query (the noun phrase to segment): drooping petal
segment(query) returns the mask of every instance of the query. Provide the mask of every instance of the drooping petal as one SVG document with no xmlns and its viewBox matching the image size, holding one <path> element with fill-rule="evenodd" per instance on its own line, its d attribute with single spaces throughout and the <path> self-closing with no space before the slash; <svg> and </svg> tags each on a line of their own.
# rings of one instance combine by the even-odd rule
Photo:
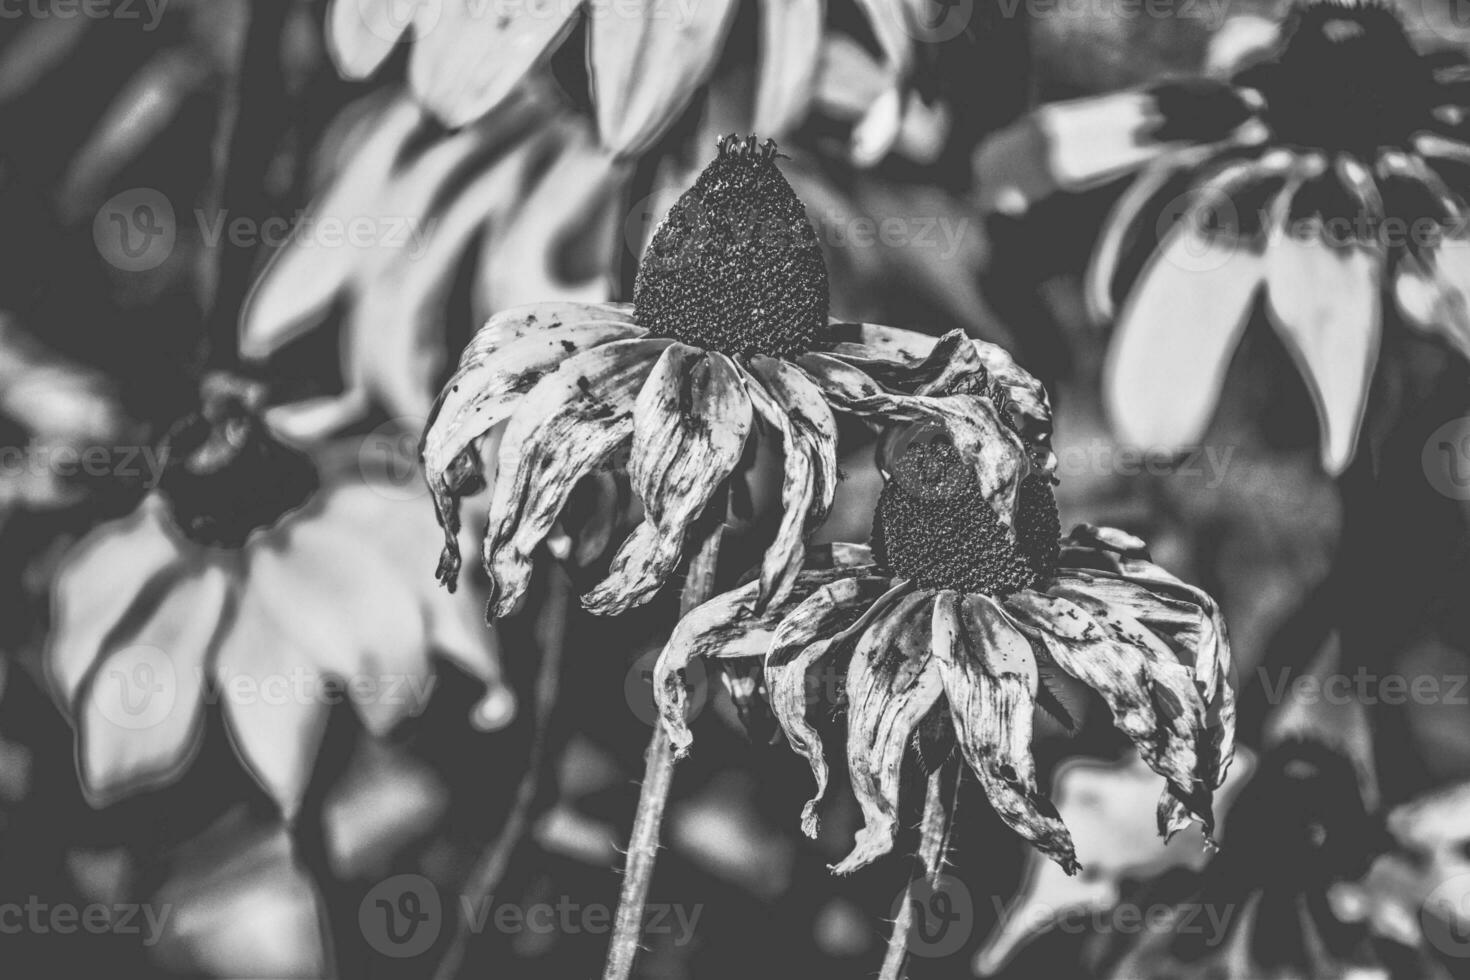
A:
<svg viewBox="0 0 1470 980">
<path fill-rule="evenodd" d="M 1090 615 L 1116 647 L 1130 646 L 1144 657 L 1149 679 L 1149 695 L 1157 711 L 1159 744 L 1156 769 L 1169 780 L 1171 791 L 1181 799 L 1207 828 L 1212 827 L 1213 817 L 1209 789 L 1205 786 L 1199 752 L 1200 737 L 1204 729 L 1204 707 L 1191 670 L 1179 662 L 1172 650 L 1125 609 L 1109 603 L 1087 590 L 1059 581 L 1048 585 L 1049 594 L 1069 600 Z"/>
<path fill-rule="evenodd" d="M 858 832 L 852 851 L 831 870 L 838 874 L 849 874 L 887 853 L 892 847 L 898 813 L 901 767 L 914 731 L 942 694 L 942 682 L 931 653 L 933 593 L 919 592 L 902 596 L 861 635 L 856 644 L 847 676 L 848 716 L 848 762 L 853 789 L 864 817 L 864 827 Z"/>
<path fill-rule="evenodd" d="M 426 5 L 421 30 L 417 30 L 407 76 L 416 96 L 449 127 L 458 127 L 474 121 L 497 107 L 514 89 L 535 64 L 555 48 L 575 24 L 581 0 L 534 0 L 506 6 L 481 0 L 446 0 Z"/>
<path fill-rule="evenodd" d="M 1130 644 L 1116 643 L 1088 612 L 1066 598 L 1023 589 L 1007 598 L 1003 604 L 1011 619 L 1043 644 L 1049 656 L 1061 669 L 1099 694 L 1111 709 L 1115 726 L 1135 744 L 1153 768 L 1167 776 L 1160 732 L 1161 723 L 1152 694 L 1152 684 L 1147 660 L 1143 653 Z"/>
<path fill-rule="evenodd" d="M 608 576 L 582 598 L 586 608 L 603 615 L 619 614 L 652 598 L 684 557 L 684 541 L 691 526 L 702 514 L 715 491 L 737 466 L 753 421 L 751 404 L 736 367 L 725 355 L 673 343 L 662 355 L 636 401 L 630 469 L 634 487 L 645 509 L 644 521 L 630 534 L 612 560 Z"/>
<path fill-rule="evenodd" d="M 1331 475 L 1341 472 L 1354 455 L 1379 350 L 1381 331 L 1380 289 L 1385 257 L 1375 241 L 1338 241 L 1330 232 L 1332 225 L 1318 226 L 1313 218 L 1330 222 L 1342 218 L 1342 213 L 1322 212 L 1316 200 L 1301 200 L 1315 189 L 1324 195 L 1343 190 L 1332 185 L 1337 175 L 1328 174 L 1306 183 L 1291 197 L 1285 222 L 1273 230 L 1266 255 L 1268 311 L 1285 345 L 1297 360 L 1317 408 L 1322 434 L 1322 463 Z"/>
<path fill-rule="evenodd" d="M 679 621 L 656 661 L 653 671 L 653 692 L 662 720 L 678 755 L 684 755 L 693 740 L 685 721 L 688 697 L 681 674 L 695 659 L 765 658 L 775 633 L 786 615 L 793 612 L 804 600 L 836 583 L 851 582 L 852 570 L 840 568 L 806 572 L 786 603 L 759 604 L 759 582 L 752 582 L 717 596 L 690 611 Z"/>
<path fill-rule="evenodd" d="M 732 0 L 700 0 L 692 5 L 676 0 L 648 0 L 629 7 L 599 2 L 591 6 L 588 59 L 599 131 L 604 145 L 619 156 L 633 157 L 645 151 L 670 125 L 714 69 L 737 4 Z"/>
<path fill-rule="evenodd" d="M 822 61 L 821 50 L 826 0 L 760 0 L 760 56 L 753 125 L 754 132 L 778 138 L 793 130 L 804 118 L 808 110 Z"/>
<path fill-rule="evenodd" d="M 406 8 L 412 10 L 414 5 L 395 0 L 331 0 L 326 19 L 325 41 L 328 53 L 338 70 L 349 79 L 364 79 L 372 75 L 389 56 L 413 20 L 412 16 L 404 16 L 399 12 Z"/>
<path fill-rule="evenodd" d="M 1269 154 L 1260 160 L 1231 164 L 1198 189 L 1185 215 L 1171 228 L 1124 305 L 1105 366 L 1104 393 L 1110 417 L 1123 438 L 1131 444 L 1164 453 L 1177 452 L 1199 443 L 1213 416 L 1225 376 L 1266 275 L 1264 230 L 1257 201 L 1279 185 L 1293 160 L 1288 154 Z"/>
<path fill-rule="evenodd" d="M 782 516 L 775 538 L 764 558 L 760 580 L 761 602 L 783 603 L 803 564 L 805 531 L 822 523 L 830 509 L 837 482 L 836 453 L 838 435 L 835 419 L 817 389 L 803 372 L 786 361 L 757 355 L 747 366 L 752 379 L 747 387 L 754 409 L 781 435 L 785 457 L 782 490 Z"/>
<path fill-rule="evenodd" d="M 1012 523 L 1020 484 L 1031 468 L 1027 451 L 1019 437 L 1001 421 L 987 396 L 968 394 L 934 396 L 910 395 L 889 391 L 866 374 L 830 355 L 806 354 L 797 362 L 814 380 L 835 408 L 878 423 L 931 422 L 944 427 L 962 457 L 973 461 L 979 487 L 998 518 L 1007 527 Z"/>
<path fill-rule="evenodd" d="M 904 328 L 864 322 L 848 322 L 832 320 L 818 332 L 818 346 L 838 354 L 856 356 L 881 356 L 902 361 L 919 361 L 929 356 L 939 338 Z"/>
<path fill-rule="evenodd" d="M 466 480 L 481 477 L 478 458 L 460 459 L 475 442 L 510 415 L 520 398 L 567 357 L 610 341 L 637 338 L 644 331 L 624 318 L 613 316 L 598 318 L 597 306 L 549 304 L 508 311 L 491 319 L 463 354 L 458 371 L 449 380 L 430 414 L 422 454 L 425 472 L 444 534 L 447 561 L 457 565 L 458 501 Z"/>
<path fill-rule="evenodd" d="M 509 616 L 521 604 L 532 568 L 531 555 L 550 530 L 576 483 L 632 436 L 634 407 L 655 360 L 671 342 L 664 340 L 619 340 L 574 355 L 533 387 L 513 413 L 502 438 L 484 551 L 485 565 L 493 584 L 492 603 L 496 616 Z"/>
<path fill-rule="evenodd" d="M 820 735 L 806 717 L 811 702 L 808 686 L 809 670 L 818 665 L 830 665 L 849 645 L 911 589 L 905 582 L 895 586 L 886 579 L 846 578 L 820 588 L 783 618 L 772 636 L 765 661 L 765 679 L 771 710 L 793 749 L 808 761 L 817 787 L 813 797 L 803 808 L 802 827 L 807 836 L 815 838 L 818 826 L 817 808 L 823 799 L 828 781 L 828 766 Z"/>
<path fill-rule="evenodd" d="M 959 746 L 968 766 L 976 773 L 995 811 L 1007 825 L 1055 860 L 1071 874 L 1079 867 L 1070 835 L 1052 805 L 1039 791 L 1031 748 L 1032 723 L 1039 672 L 1030 642 L 994 601 L 986 596 L 941 592 L 936 602 L 932 622 L 932 645 Z"/>
<path fill-rule="evenodd" d="M 1394 265 L 1394 291 L 1397 304 L 1411 326 L 1438 337 L 1465 358 L 1470 359 L 1470 240 L 1463 234 L 1466 204 L 1422 158 L 1397 151 L 1381 153 L 1377 168 L 1388 214 L 1411 214 L 1439 222 L 1438 234 L 1426 241 L 1412 234 Z"/>
</svg>

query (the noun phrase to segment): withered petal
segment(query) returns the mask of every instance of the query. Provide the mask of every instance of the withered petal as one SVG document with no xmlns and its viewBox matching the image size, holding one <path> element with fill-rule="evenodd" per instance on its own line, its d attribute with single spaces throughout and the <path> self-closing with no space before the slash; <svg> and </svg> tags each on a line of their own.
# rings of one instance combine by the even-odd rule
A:
<svg viewBox="0 0 1470 980">
<path fill-rule="evenodd" d="M 497 617 L 512 614 L 522 601 L 532 568 L 531 553 L 545 539 L 576 483 L 632 436 L 634 405 L 655 358 L 670 344 L 666 339 L 619 340 L 574 355 L 530 389 L 512 415 L 502 439 L 484 549 L 484 562 L 493 584 L 491 607 Z"/>
<path fill-rule="evenodd" d="M 995 812 L 1009 826 L 1072 874 L 1078 869 L 1074 845 L 1056 810 L 1038 789 L 1031 743 L 1038 671 L 1032 644 L 995 601 L 983 595 L 967 595 L 946 591 L 939 594 L 932 619 L 933 649 L 961 753 L 980 781 Z"/>
<path fill-rule="evenodd" d="M 848 763 L 852 785 L 864 818 L 864 827 L 858 832 L 852 852 L 831 868 L 835 874 L 849 874 L 887 853 L 892 847 L 897 818 L 902 765 L 912 734 L 942 694 L 942 681 L 934 664 L 931 649 L 933 592 L 912 592 L 901 597 L 858 638 L 847 676 L 848 716 Z"/>
<path fill-rule="evenodd" d="M 583 597 L 584 606 L 595 613 L 614 616 L 651 599 L 683 559 L 685 538 L 691 526 L 701 516 L 714 493 L 738 465 L 752 424 L 752 407 L 735 365 L 727 356 L 674 342 L 665 350 L 638 396 L 634 411 L 630 476 L 645 510 L 644 520 L 628 537 L 613 558 L 607 577 Z"/>
<path fill-rule="evenodd" d="M 782 517 L 774 540 L 767 551 L 761 570 L 761 602 L 783 602 L 803 564 L 806 529 L 819 525 L 828 516 L 836 486 L 836 451 L 838 434 L 835 419 L 817 389 L 799 369 L 784 361 L 759 355 L 750 360 L 748 390 L 754 409 L 781 434 L 785 459 L 782 489 Z"/>
<path fill-rule="evenodd" d="M 883 423 L 931 422 L 944 427 L 962 457 L 972 461 L 981 491 L 1003 525 L 1012 525 L 1020 485 L 1031 466 L 1025 445 L 1017 435 L 1002 422 L 989 398 L 980 394 L 912 395 L 892 392 L 860 370 L 830 355 L 808 353 L 798 360 L 835 408 L 871 421 Z"/>
<path fill-rule="evenodd" d="M 855 577 L 832 582 L 820 588 L 784 616 L 771 638 L 765 661 L 765 679 L 771 710 L 792 748 L 808 762 L 817 786 L 814 796 L 803 808 L 802 827 L 808 837 L 816 836 L 818 821 L 816 810 L 825 794 L 828 781 L 828 767 L 820 734 L 806 717 L 809 703 L 807 680 L 811 667 L 828 663 L 910 589 L 906 583 L 894 587 L 887 578 Z"/>
</svg>

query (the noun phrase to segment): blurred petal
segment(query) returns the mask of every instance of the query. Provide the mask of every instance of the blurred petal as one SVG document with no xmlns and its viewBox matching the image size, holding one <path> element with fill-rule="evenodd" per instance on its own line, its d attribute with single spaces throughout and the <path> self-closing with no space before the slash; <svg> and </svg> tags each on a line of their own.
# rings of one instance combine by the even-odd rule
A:
<svg viewBox="0 0 1470 980">
<path fill-rule="evenodd" d="M 154 580 L 122 620 L 113 623 L 99 657 L 74 706 L 78 738 L 77 758 L 83 786 L 93 806 L 103 806 L 131 792 L 172 782 L 192 758 L 202 740 L 204 704 L 203 685 L 215 640 L 227 626 L 233 582 L 230 572 L 221 565 L 205 564 Z"/>
<path fill-rule="evenodd" d="M 305 332 L 322 317 L 355 272 L 362 259 L 361 250 L 353 247 L 330 248 L 306 247 L 294 238 L 275 254 L 254 284 L 241 315 L 240 347 L 243 358 L 264 359 Z M 343 221 L 373 212 L 387 205 L 388 188 L 407 148 L 427 123 L 421 110 L 405 97 L 393 100 L 380 112 L 367 139 L 311 209 L 311 220 L 330 218 Z M 355 7 L 357 0 L 339 0 L 340 6 Z M 467 136 L 459 145 L 469 145 Z"/>
<path fill-rule="evenodd" d="M 835 874 L 849 874 L 891 851 L 898 813 L 901 769 L 913 732 L 942 694 L 942 683 L 931 653 L 933 593 L 923 592 L 904 595 L 878 617 L 857 641 L 847 676 L 848 714 L 848 762 L 853 788 L 864 817 L 864 827 L 858 832 L 852 852 L 831 869 Z"/>
<path fill-rule="evenodd" d="M 828 781 L 828 767 L 820 735 L 807 719 L 807 709 L 811 702 L 807 682 L 810 669 L 818 664 L 827 665 L 910 588 L 905 584 L 891 589 L 888 579 L 846 578 L 821 587 L 784 617 L 772 635 L 766 656 L 764 676 L 771 709 L 794 751 L 807 760 L 816 783 L 816 794 L 803 808 L 802 827 L 809 838 L 817 833 L 817 807 L 824 796 Z"/>
<path fill-rule="evenodd" d="M 633 530 L 615 555 L 606 578 L 583 597 L 584 606 L 603 616 L 617 614 L 651 599 L 683 559 L 686 534 L 703 513 L 715 491 L 739 463 L 752 422 L 752 408 L 735 365 L 724 355 L 674 343 L 665 350 L 636 401 L 630 468 L 634 489 L 646 509 L 643 523 Z"/>
<path fill-rule="evenodd" d="M 1078 868 L 1072 840 L 1053 807 L 1039 792 L 1031 749 L 1032 723 L 1039 672 L 1030 642 L 990 597 L 940 592 L 932 619 L 933 649 L 959 746 L 968 766 L 976 773 L 994 810 L 1008 826 L 1057 861 L 1070 874 Z"/>
<path fill-rule="evenodd" d="M 244 589 L 234 626 L 221 639 L 214 668 L 226 725 L 237 754 L 260 785 L 275 802 L 288 823 L 294 821 L 311 777 L 330 710 L 321 694 L 327 678 L 314 667 L 316 651 L 305 645 L 306 636 L 294 630 L 289 620 L 281 620 L 281 610 L 263 603 L 255 587 L 258 580 L 253 577 Z"/>
<path fill-rule="evenodd" d="M 170 567 L 185 562 L 184 552 L 191 547 L 169 525 L 164 500 L 151 494 L 127 517 L 100 525 L 78 544 L 65 559 L 52 590 L 53 608 L 46 655 L 48 675 L 66 704 L 71 704 L 85 678 L 95 669 L 109 644 L 109 637 L 133 610 L 143 608 L 145 595 L 159 595 L 174 578 Z"/>
<path fill-rule="evenodd" d="M 1255 216 L 1236 208 L 1236 196 L 1250 183 L 1271 178 L 1276 162 L 1231 165 L 1199 189 L 1188 213 L 1171 228 L 1124 305 L 1105 366 L 1104 391 L 1109 413 L 1121 436 L 1129 443 L 1164 454 L 1195 445 L 1202 438 L 1214 414 L 1229 365 L 1254 308 L 1255 297 L 1267 273 Z"/>
<path fill-rule="evenodd" d="M 1339 474 L 1353 458 L 1379 350 L 1381 330 L 1380 290 L 1385 256 L 1373 246 L 1328 242 L 1322 233 L 1299 237 L 1288 227 L 1274 230 L 1266 253 L 1268 310 L 1287 348 L 1295 357 L 1316 403 L 1322 434 L 1322 461 L 1329 474 Z"/>
<path fill-rule="evenodd" d="M 1021 482 L 1030 469 L 1027 450 L 1017 435 L 1001 421 L 988 397 L 964 394 L 939 396 L 907 395 L 888 391 L 868 375 L 830 355 L 807 354 L 797 361 L 813 379 L 834 408 L 880 424 L 931 422 L 945 427 L 959 453 L 974 464 L 979 486 L 1001 523 L 1011 525 Z"/>
<path fill-rule="evenodd" d="M 1136 227 L 1145 208 L 1175 180 L 1185 173 L 1201 169 L 1222 150 L 1214 146 L 1191 146 L 1164 152 L 1145 166 L 1114 204 L 1104 223 L 1102 232 L 1086 273 L 1086 292 L 1090 314 L 1101 323 L 1111 321 L 1116 313 L 1113 293 L 1114 281 L 1122 251 L 1140 231 L 1146 235 L 1149 230 Z"/>
<path fill-rule="evenodd" d="M 752 131 L 771 137 L 781 138 L 802 122 L 809 108 L 822 60 L 821 51 L 826 0 L 760 0 L 760 22 L 761 36 L 758 81 Z"/>
<path fill-rule="evenodd" d="M 640 155 L 669 127 L 715 67 L 737 4 L 732 0 L 646 0 L 632 8 L 604 3 L 592 4 L 588 59 L 599 132 L 605 146 L 620 156 Z"/>
<path fill-rule="evenodd" d="M 407 75 L 417 97 L 448 126 L 457 127 L 470 123 L 498 106 L 537 62 L 558 45 L 575 23 L 581 0 L 532 0 L 504 4 L 487 0 L 441 0 L 430 23 L 416 33 Z"/>
<path fill-rule="evenodd" d="M 576 483 L 633 435 L 635 403 L 639 403 L 654 361 L 671 343 L 665 340 L 615 341 L 573 356 L 534 386 L 514 412 L 502 438 L 484 551 L 485 563 L 493 583 L 492 603 L 496 617 L 511 615 L 521 604 L 532 568 L 531 555 L 550 530 Z"/>
<path fill-rule="evenodd" d="M 404 16 L 404 12 L 411 12 L 414 5 L 403 0 L 331 0 L 326 21 L 326 48 L 339 72 L 351 79 L 364 79 L 371 75 L 388 57 L 412 21 L 412 16 Z"/>
<path fill-rule="evenodd" d="M 816 386 L 798 368 L 782 360 L 757 355 L 748 366 L 751 382 L 747 387 L 754 409 L 781 434 L 785 458 L 782 491 L 782 518 L 775 538 L 764 557 L 760 582 L 760 601 L 781 604 L 791 589 L 803 564 L 805 531 L 822 523 L 831 506 L 837 480 L 836 470 L 837 424 Z"/>
</svg>

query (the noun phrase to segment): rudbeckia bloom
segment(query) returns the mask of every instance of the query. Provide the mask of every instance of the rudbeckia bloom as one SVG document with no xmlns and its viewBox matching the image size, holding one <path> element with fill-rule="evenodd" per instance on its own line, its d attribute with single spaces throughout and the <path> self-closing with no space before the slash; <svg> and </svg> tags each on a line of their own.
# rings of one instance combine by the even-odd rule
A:
<svg viewBox="0 0 1470 980">
<path fill-rule="evenodd" d="M 1004 524 L 1012 520 L 1028 453 L 992 403 L 962 384 L 992 378 L 1019 419 L 1041 422 L 1048 412 L 1044 390 L 1002 351 L 954 332 L 940 340 L 887 326 L 829 323 L 826 267 L 803 206 L 777 168 L 774 143 L 728 137 L 720 141 L 718 156 L 676 203 L 656 233 L 639 268 L 633 306 L 558 303 L 524 307 L 497 315 L 473 338 L 435 407 L 422 445 L 425 471 L 446 539 L 438 577 L 452 587 L 459 571 L 459 499 L 485 485 L 481 455 L 499 438 L 484 560 L 493 588 L 491 611 L 503 617 L 518 608 L 530 576 L 532 554 L 547 536 L 577 482 L 627 446 L 631 481 L 646 515 L 613 557 L 608 576 L 583 598 L 590 610 L 613 615 L 651 599 L 685 557 L 684 539 L 719 487 L 735 472 L 758 422 L 781 442 L 784 454 L 782 518 L 758 579 L 761 601 L 779 601 L 792 590 L 803 559 L 805 531 L 828 512 L 837 480 L 835 411 L 876 423 L 943 423 L 969 454 L 981 492 Z M 1009 446 L 1011 453 L 981 453 L 989 445 Z"/>
<path fill-rule="evenodd" d="M 1141 541 L 1121 531 L 1081 525 L 1061 542 L 1051 477 L 1039 471 L 1024 478 L 1012 527 L 1007 528 L 974 482 L 972 465 L 953 444 L 919 441 L 894 462 L 875 514 L 872 548 L 845 544 L 832 550 L 833 569 L 807 569 L 785 608 L 756 609 L 754 584 L 714 598 L 680 622 L 655 667 L 654 689 L 664 724 L 676 749 L 685 751 L 693 740 L 684 720 L 685 689 L 680 674 L 692 657 L 764 656 L 764 680 L 773 712 L 791 744 L 811 765 L 818 791 L 803 813 L 803 828 L 812 836 L 829 777 L 820 734 L 809 717 L 808 673 L 844 668 L 848 769 L 865 821 L 851 853 L 833 869 L 850 873 L 892 849 L 905 762 L 922 742 L 957 748 L 1003 822 L 1071 872 L 1078 867 L 1070 834 L 1038 787 L 1031 747 L 1034 708 L 1047 702 L 1049 676 L 1060 670 L 1102 695 L 1118 725 L 1167 783 L 1157 811 L 1159 832 L 1169 835 L 1195 820 L 1212 827 L 1211 801 L 1233 754 L 1234 706 L 1225 625 L 1213 600 L 1151 563 Z M 992 446 L 981 451 L 991 458 L 1005 451 Z"/>
<path fill-rule="evenodd" d="M 289 820 L 301 805 L 332 704 L 351 702 L 370 733 L 381 735 L 424 708 L 435 682 L 431 655 L 440 655 L 487 685 L 475 719 L 486 729 L 505 724 L 514 710 L 514 698 L 501 679 L 496 635 L 480 627 L 477 605 L 427 587 L 404 561 L 434 548 L 433 528 L 420 501 L 384 472 L 374 472 L 356 452 L 324 462 L 320 477 L 310 461 L 274 441 L 244 406 L 228 394 L 173 431 L 162 483 L 131 514 L 99 526 L 68 555 L 53 588 L 53 619 L 46 664 L 55 689 L 77 728 L 77 763 L 88 798 L 99 805 L 176 780 L 200 746 L 207 706 L 218 697 L 227 730 L 241 759 Z"/>
<path fill-rule="evenodd" d="M 552 57 L 577 26 L 584 22 L 589 93 L 603 145 L 621 155 L 640 155 L 665 133 L 715 72 L 740 5 L 738 0 L 585 0 L 451 0 L 405 4 L 397 0 L 334 0 L 328 21 L 329 50 L 344 76 L 364 79 L 378 69 L 400 39 L 412 37 L 407 76 L 416 96 L 448 126 L 463 126 L 499 106 L 532 71 Z M 784 0 L 759 4 L 760 35 L 753 123 L 762 132 L 784 134 L 801 121 L 813 101 L 828 51 L 825 5 L 819 0 Z M 893 0 L 867 0 L 857 5 L 882 53 L 884 90 L 866 109 L 853 134 L 854 154 L 865 163 L 877 162 L 896 138 L 907 100 L 916 40 L 931 30 L 914 5 Z"/>
<path fill-rule="evenodd" d="M 1110 413 L 1124 438 L 1146 447 L 1171 452 L 1197 443 L 1213 415 L 1227 368 L 1261 295 L 1267 316 L 1303 374 L 1319 416 L 1324 467 L 1338 473 L 1353 457 L 1380 346 L 1385 293 L 1391 293 L 1403 318 L 1470 356 L 1470 242 L 1464 227 L 1470 148 L 1465 127 L 1464 53 L 1420 53 L 1395 12 L 1375 0 L 1314 0 L 1292 8 L 1274 42 L 1227 80 L 1201 78 L 1047 106 L 982 151 L 978 168 L 993 207 L 1014 211 L 1050 189 L 1081 190 L 1138 171 L 1109 218 L 1088 273 L 1088 303 L 1099 320 L 1117 320 L 1104 381 Z"/>
</svg>

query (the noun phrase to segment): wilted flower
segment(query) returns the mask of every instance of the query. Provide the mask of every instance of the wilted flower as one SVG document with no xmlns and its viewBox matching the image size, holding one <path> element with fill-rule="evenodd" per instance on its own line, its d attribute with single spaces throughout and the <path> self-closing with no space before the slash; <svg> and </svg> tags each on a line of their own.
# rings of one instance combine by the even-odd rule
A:
<svg viewBox="0 0 1470 980">
<path fill-rule="evenodd" d="M 1008 528 L 975 483 L 967 452 L 942 441 L 916 442 L 898 458 L 878 502 L 872 548 L 849 545 L 833 548 L 834 568 L 804 571 L 790 604 L 758 612 L 753 585 L 711 600 L 681 621 L 655 668 L 654 687 L 663 720 L 677 749 L 689 747 L 681 672 L 693 657 L 765 656 L 764 679 L 773 711 L 793 747 L 809 761 L 819 789 L 803 814 L 804 829 L 812 835 L 829 776 L 820 735 L 808 717 L 807 674 L 846 665 L 847 757 L 851 780 L 866 821 L 853 850 L 834 870 L 849 873 L 889 851 L 895 833 L 905 758 L 921 739 L 956 745 L 1003 821 L 1069 871 L 1077 868 L 1072 840 L 1051 804 L 1038 790 L 1031 744 L 1034 708 L 1055 701 L 1047 679 L 1060 669 L 1094 690 L 1110 705 L 1115 722 L 1168 785 L 1158 807 L 1158 830 L 1169 835 L 1195 819 L 1212 827 L 1211 794 L 1221 783 L 1233 751 L 1234 701 L 1228 680 L 1229 654 L 1223 621 L 1213 600 L 1151 563 L 1140 540 L 1120 531 L 1081 525 L 1061 542 L 1050 476 L 1037 472 L 1023 479 L 1013 525 Z M 1010 447 L 994 443 L 978 451 L 992 463 Z"/>
<path fill-rule="evenodd" d="M 978 169 L 993 207 L 1014 211 L 1053 189 L 1080 190 L 1140 171 L 1114 208 L 1089 269 L 1088 299 L 1097 318 L 1118 320 L 1104 383 L 1113 420 L 1130 441 L 1167 452 L 1196 443 L 1211 420 L 1231 358 L 1263 291 L 1266 312 L 1303 373 L 1320 417 L 1324 465 L 1335 474 L 1352 459 L 1379 351 L 1385 285 L 1408 321 L 1470 356 L 1470 243 L 1464 225 L 1470 143 L 1465 143 L 1465 57 L 1416 51 L 1395 11 L 1376 0 L 1314 0 L 1294 6 L 1271 45 L 1227 81 L 1199 78 L 1047 106 L 982 151 Z"/>
<path fill-rule="evenodd" d="M 424 706 L 433 678 L 430 654 L 442 655 L 488 686 L 476 718 L 486 728 L 508 722 L 515 701 L 501 680 L 496 637 L 479 626 L 476 605 L 421 586 L 412 558 L 435 540 L 422 505 L 385 474 L 365 472 L 355 452 L 319 477 L 309 460 L 273 441 L 236 392 L 227 388 L 210 397 L 203 411 L 173 430 L 163 482 L 132 514 L 96 528 L 68 557 L 54 585 L 54 615 L 47 655 L 49 673 L 78 730 L 78 762 L 85 789 L 98 804 L 176 779 L 201 743 L 206 704 L 218 694 L 225 721 L 240 757 L 289 819 L 301 802 L 332 703 L 353 702 L 369 731 L 380 735 Z"/>
<path fill-rule="evenodd" d="M 612 559 L 610 573 L 583 600 L 594 612 L 617 613 L 651 599 L 685 556 L 685 537 L 718 488 L 736 471 L 757 420 L 782 441 L 785 458 L 781 521 L 758 582 L 761 601 L 780 601 L 794 585 L 803 555 L 804 530 L 827 514 L 836 484 L 837 410 L 871 422 L 942 422 L 971 453 L 981 490 L 1002 521 L 1010 522 L 1027 455 L 990 400 L 956 387 L 965 378 L 995 377 L 1022 419 L 1045 419 L 1045 392 L 1002 351 L 954 333 L 940 340 L 884 326 L 828 323 L 827 268 L 803 206 L 777 168 L 774 143 L 726 137 L 716 159 L 674 206 L 656 233 L 639 268 L 633 305 L 541 304 L 494 316 L 471 342 L 435 407 L 422 447 L 426 474 L 446 536 L 438 577 L 451 587 L 459 571 L 459 499 L 484 485 L 479 443 L 503 420 L 484 557 L 494 588 L 492 611 L 503 616 L 515 610 L 525 593 L 534 550 L 546 538 L 575 485 L 620 449 L 631 444 L 629 475 L 646 514 Z M 1008 445 L 1014 452 L 983 454 L 982 445 Z"/>
<path fill-rule="evenodd" d="M 457 0 L 409 5 L 410 16 L 401 16 L 398 0 L 334 0 L 328 21 L 329 47 L 340 70 L 349 77 L 366 78 L 379 68 L 401 38 L 413 36 L 407 76 L 416 96 L 449 126 L 465 125 L 497 107 L 537 68 L 552 57 L 585 15 L 586 60 L 590 93 L 603 145 L 622 156 L 642 153 L 665 133 L 715 72 L 739 6 L 738 0 L 696 0 L 690 4 L 663 0 L 486 0 Z M 829 54 L 825 5 L 818 0 L 760 4 L 760 44 L 753 121 L 757 130 L 784 135 L 807 115 Z M 877 162 L 897 137 L 908 94 L 915 38 L 925 36 L 926 24 L 916 7 L 896 0 L 870 0 L 858 5 L 885 59 L 874 75 L 884 81 L 883 91 L 866 106 L 854 134 L 854 153 L 862 162 Z"/>
</svg>

